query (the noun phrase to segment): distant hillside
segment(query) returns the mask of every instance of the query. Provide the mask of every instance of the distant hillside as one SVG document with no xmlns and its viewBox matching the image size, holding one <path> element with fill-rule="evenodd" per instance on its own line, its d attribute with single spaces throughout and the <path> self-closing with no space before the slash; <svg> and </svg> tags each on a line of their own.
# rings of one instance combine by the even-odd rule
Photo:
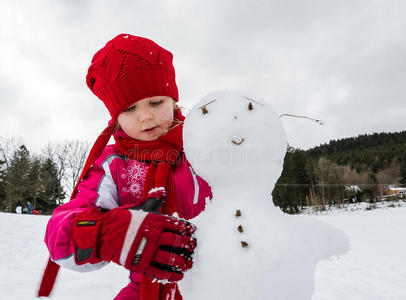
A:
<svg viewBox="0 0 406 300">
<path fill-rule="evenodd" d="M 334 140 L 326 144 L 305 151 L 300 149 L 289 148 L 284 160 L 284 165 L 282 173 L 272 193 L 274 203 L 279 206 L 286 212 L 293 213 L 298 212 L 301 207 L 310 205 L 319 207 L 323 210 L 326 205 L 330 206 L 341 205 L 356 197 L 357 201 L 366 201 L 375 202 L 378 196 L 383 196 L 390 185 L 406 185 L 406 131 L 394 133 L 378 133 L 361 135 L 357 137 Z M 344 188 L 349 185 L 357 185 L 362 189 L 356 193 Z"/>
<path fill-rule="evenodd" d="M 356 137 L 333 140 L 328 143 L 311 149 L 305 152 L 313 159 L 323 156 L 339 165 L 347 165 L 359 172 L 365 171 L 370 168 L 374 173 L 389 167 L 394 159 L 400 159 L 406 155 L 406 131 L 392 133 L 379 133 L 360 135 Z"/>
</svg>

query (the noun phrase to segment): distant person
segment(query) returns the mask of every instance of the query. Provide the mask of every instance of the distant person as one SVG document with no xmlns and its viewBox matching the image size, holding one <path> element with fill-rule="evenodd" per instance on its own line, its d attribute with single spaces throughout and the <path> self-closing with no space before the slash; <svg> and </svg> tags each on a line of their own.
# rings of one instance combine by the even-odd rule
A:
<svg viewBox="0 0 406 300">
<path fill-rule="evenodd" d="M 33 214 L 34 207 L 32 203 L 31 202 L 27 202 L 28 215 L 29 214 Z"/>
<path fill-rule="evenodd" d="M 22 214 L 22 206 L 21 201 L 18 201 L 16 208 L 16 213 L 18 214 Z"/>
</svg>

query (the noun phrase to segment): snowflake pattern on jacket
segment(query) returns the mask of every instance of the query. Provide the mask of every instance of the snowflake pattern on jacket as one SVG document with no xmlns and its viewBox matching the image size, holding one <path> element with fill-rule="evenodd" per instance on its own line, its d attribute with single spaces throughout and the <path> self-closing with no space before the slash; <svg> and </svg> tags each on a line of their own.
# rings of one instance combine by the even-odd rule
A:
<svg viewBox="0 0 406 300">
<path fill-rule="evenodd" d="M 122 192 L 129 192 L 139 200 L 142 196 L 142 191 L 144 184 L 146 175 L 149 167 L 147 163 L 143 163 L 137 162 L 132 160 L 126 168 L 123 168 L 123 172 L 121 175 L 122 179 L 127 179 L 127 187 L 122 187 Z"/>
</svg>

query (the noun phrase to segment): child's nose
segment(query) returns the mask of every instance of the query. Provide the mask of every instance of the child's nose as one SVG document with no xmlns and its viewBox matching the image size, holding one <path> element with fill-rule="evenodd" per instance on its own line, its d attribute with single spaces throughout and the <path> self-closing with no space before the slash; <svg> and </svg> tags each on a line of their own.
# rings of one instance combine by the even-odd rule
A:
<svg viewBox="0 0 406 300">
<path fill-rule="evenodd" d="M 142 122 L 148 121 L 153 119 L 154 117 L 153 113 L 148 111 L 143 111 L 145 112 L 141 112 L 139 116 L 139 121 Z"/>
</svg>

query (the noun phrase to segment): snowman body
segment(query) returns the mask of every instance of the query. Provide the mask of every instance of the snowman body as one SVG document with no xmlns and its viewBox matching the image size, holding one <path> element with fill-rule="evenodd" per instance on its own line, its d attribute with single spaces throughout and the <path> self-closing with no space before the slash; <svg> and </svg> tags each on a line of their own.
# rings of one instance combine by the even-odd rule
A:
<svg viewBox="0 0 406 300">
<path fill-rule="evenodd" d="M 231 299 L 257 299 L 290 300 L 311 299 L 314 287 L 314 273 L 317 262 L 332 255 L 343 253 L 349 248 L 347 238 L 344 233 L 309 217 L 290 216 L 283 213 L 272 204 L 271 193 L 281 173 L 287 145 L 285 131 L 278 117 L 265 101 L 235 90 L 229 90 L 209 94 L 198 103 L 187 116 L 184 126 L 184 146 L 186 155 L 196 172 L 208 181 L 213 190 L 213 200 L 206 204 L 206 210 L 191 221 L 197 226 L 196 236 L 198 243 L 194 257 L 194 265 L 179 284 L 184 300 Z"/>
</svg>

